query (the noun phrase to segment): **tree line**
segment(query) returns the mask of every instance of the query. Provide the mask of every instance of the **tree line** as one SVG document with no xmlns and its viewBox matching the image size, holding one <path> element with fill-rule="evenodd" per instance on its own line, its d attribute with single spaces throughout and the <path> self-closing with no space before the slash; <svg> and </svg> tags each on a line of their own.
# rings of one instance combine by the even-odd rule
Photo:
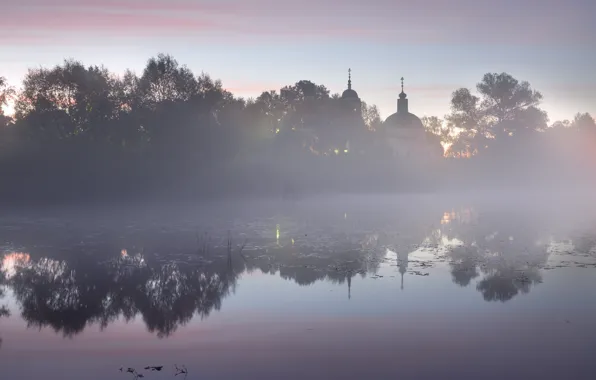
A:
<svg viewBox="0 0 596 380">
<path fill-rule="evenodd" d="M 487 73 L 481 80 L 474 91 L 456 88 L 451 97 L 451 112 L 444 117 L 422 117 L 427 134 L 438 136 L 446 148 L 445 159 L 431 168 L 393 158 L 384 141 L 384 128 L 378 107 L 364 103 L 356 112 L 323 85 L 304 80 L 277 90 L 265 91 L 255 99 L 243 99 L 226 90 L 221 82 L 203 73 L 197 75 L 168 55 L 162 54 L 149 59 L 140 76 L 130 70 L 119 76 L 102 66 L 86 66 L 76 60 L 67 60 L 52 68 L 34 68 L 29 70 L 20 88 L 11 88 L 0 77 L 0 105 L 14 104 L 14 114 L 7 115 L 0 110 L 0 174 L 4 181 L 0 194 L 5 199 L 70 199 L 74 197 L 137 196 L 141 194 L 164 194 L 182 196 L 217 196 L 233 190 L 256 194 L 263 193 L 297 192 L 301 189 L 373 191 L 407 188 L 406 183 L 425 183 L 417 173 L 425 172 L 432 178 L 447 165 L 453 177 L 466 177 L 466 173 L 490 173 L 496 166 L 519 166 L 521 161 L 533 167 L 539 162 L 543 168 L 554 165 L 593 162 L 596 142 L 596 124 L 591 114 L 577 114 L 573 120 L 550 123 L 547 113 L 539 107 L 543 96 L 526 81 L 519 81 L 506 73 Z"/>
</svg>

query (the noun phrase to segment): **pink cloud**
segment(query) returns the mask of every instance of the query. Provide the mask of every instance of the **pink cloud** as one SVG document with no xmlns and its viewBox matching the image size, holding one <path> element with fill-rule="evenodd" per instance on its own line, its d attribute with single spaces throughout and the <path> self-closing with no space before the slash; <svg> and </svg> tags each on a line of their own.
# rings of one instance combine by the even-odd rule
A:
<svg viewBox="0 0 596 380">
<path fill-rule="evenodd" d="M 6 45 L 13 44 L 17 45 L 24 44 L 30 44 L 49 43 L 53 41 L 54 39 L 46 33 L 33 33 L 29 32 L 15 33 L 10 33 L 4 32 L 0 29 L 0 45 Z"/>
<path fill-rule="evenodd" d="M 91 34 L 100 32 L 102 36 L 109 35 L 119 36 L 123 39 L 157 34 L 161 36 L 165 33 L 182 37 L 206 35 L 221 37 L 241 38 L 246 41 L 255 38 L 315 37 L 319 36 L 338 37 L 357 36 L 370 37 L 376 35 L 376 31 L 352 26 L 317 23 L 313 25 L 306 24 L 300 19 L 282 19 L 265 23 L 261 20 L 252 19 L 259 16 L 258 8 L 250 10 L 238 6 L 243 3 L 210 4 L 175 1 L 168 3 L 152 0 L 146 3 L 126 1 L 120 2 L 109 0 L 102 2 L 95 0 L 83 0 L 79 2 L 72 0 L 57 0 L 51 8 L 44 9 L 43 3 L 30 0 L 23 0 L 26 4 L 12 5 L 6 9 L 5 20 L 0 27 L 0 43 L 6 44 L 17 43 L 37 43 L 52 42 L 52 37 L 58 37 L 61 43 L 64 36 L 80 37 L 71 33 Z"/>
<path fill-rule="evenodd" d="M 415 2 L 399 0 L 370 0 L 366 4 L 353 0 L 332 1 L 304 0 L 297 2 L 265 0 L 195 0 L 20 0 L 3 6 L 3 21 L 0 31 L 10 32 L 17 37 L 29 29 L 66 33 L 77 32 L 107 32 L 128 37 L 142 30 L 141 37 L 146 32 L 172 33 L 182 35 L 197 32 L 248 41 L 252 38 L 311 38 L 316 37 L 345 39 L 346 37 L 361 38 L 384 43 L 465 43 L 550 44 L 555 43 L 580 44 L 591 40 L 593 27 L 580 7 L 547 0 L 515 7 L 516 12 L 512 12 L 512 0 L 504 0 L 504 4 L 498 6 L 470 0 L 420 0 Z"/>
<path fill-rule="evenodd" d="M 235 8 L 229 5 L 225 5 L 219 2 L 190 1 L 180 0 L 76 0 L 52 0 L 51 2 L 47 0 L 23 0 L 15 4 L 9 5 L 8 9 L 28 11 L 39 9 L 52 9 L 63 8 L 84 10 L 89 9 L 107 11 L 146 12 L 151 11 L 170 11 L 193 12 L 214 12 L 231 11 Z"/>
<path fill-rule="evenodd" d="M 3 21 L 2 27 L 16 32 L 22 36 L 23 31 L 30 35 L 32 31 L 65 32 L 83 31 L 82 32 L 101 30 L 113 33 L 140 31 L 144 32 L 152 30 L 163 32 L 168 30 L 175 31 L 205 30 L 214 26 L 210 23 L 204 20 L 186 17 L 174 16 L 165 17 L 155 14 L 112 13 L 84 11 L 48 11 L 42 12 L 37 11 L 27 13 L 27 17 L 21 18 L 10 17 Z"/>
</svg>

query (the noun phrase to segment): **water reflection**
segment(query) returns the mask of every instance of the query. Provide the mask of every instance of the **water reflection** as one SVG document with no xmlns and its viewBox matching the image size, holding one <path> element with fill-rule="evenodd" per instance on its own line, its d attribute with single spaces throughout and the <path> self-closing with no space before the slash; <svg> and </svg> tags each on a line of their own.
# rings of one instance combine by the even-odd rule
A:
<svg viewBox="0 0 596 380">
<path fill-rule="evenodd" d="M 115 257 L 103 263 L 98 263 L 91 255 L 81 255 L 78 259 L 60 260 L 45 258 L 20 263 L 16 266 L 14 275 L 7 280 L 21 309 L 21 317 L 32 327 L 50 327 L 65 336 L 72 336 L 83 331 L 88 324 L 96 323 L 104 328 L 121 316 L 128 322 L 140 314 L 149 331 L 161 337 L 169 335 L 192 318 L 196 314 L 204 318 L 214 309 L 219 309 L 223 298 L 233 289 L 237 276 L 235 269 L 215 265 L 205 268 L 173 263 L 146 262 L 141 255 Z"/>
<path fill-rule="evenodd" d="M 4 272 L 0 272 L 0 301 L 2 301 L 5 296 L 5 290 L 4 288 L 6 280 Z M 5 305 L 0 305 L 0 318 L 10 316 L 10 311 L 9 311 L 7 306 Z"/>
<path fill-rule="evenodd" d="M 234 245 L 230 251 L 217 247 L 210 248 L 207 257 L 192 255 L 184 258 L 165 256 L 147 257 L 141 253 L 131 254 L 129 249 L 123 249 L 116 255 L 111 256 L 86 254 L 82 252 L 60 259 L 45 257 L 32 258 L 28 255 L 9 253 L 4 256 L 5 267 L 3 273 L 4 282 L 10 289 L 21 310 L 21 316 L 29 326 L 37 328 L 50 327 L 58 333 L 71 337 L 81 332 L 90 324 L 98 324 L 102 329 L 119 318 L 130 321 L 140 314 L 148 330 L 160 337 L 168 336 L 196 316 L 204 319 L 214 310 L 219 310 L 225 297 L 234 292 L 239 276 L 246 271 L 260 270 L 264 273 L 272 273 L 305 286 L 324 279 L 338 283 L 349 281 L 358 273 L 365 275 L 367 270 L 374 270 L 375 265 L 362 266 L 361 250 L 349 249 L 342 251 L 342 262 L 332 255 L 319 252 L 305 253 L 297 248 L 281 247 L 248 250 L 239 255 L 239 248 Z"/>
<path fill-rule="evenodd" d="M 4 317 L 9 317 L 10 315 L 10 311 L 6 305 L 2 304 L 2 302 L 5 296 L 6 276 L 6 271 L 3 266 L 1 271 L 0 272 L 0 320 Z M 3 340 L 1 336 L 0 337 L 0 349 L 2 346 Z"/>
<path fill-rule="evenodd" d="M 462 287 L 468 286 L 475 279 L 481 277 L 475 286 L 486 301 L 508 301 L 519 293 L 528 293 L 531 287 L 543 281 L 539 270 L 547 264 L 549 253 L 546 246 L 537 243 L 541 236 L 543 226 L 536 219 L 526 220 L 528 215 L 523 214 L 503 216 L 499 213 L 486 213 L 479 217 L 473 210 L 465 210 L 460 213 L 452 212 L 448 223 L 442 223 L 441 229 L 435 237 L 455 239 L 460 243 L 449 252 L 452 281 Z"/>
<path fill-rule="evenodd" d="M 542 282 L 541 271 L 569 265 L 595 266 L 596 240 L 591 234 L 581 233 L 566 238 L 574 248 L 561 261 L 561 251 L 553 248 L 562 238 L 549 233 L 545 219 L 537 219 L 535 214 L 484 212 L 468 209 L 445 211 L 438 209 L 404 218 L 371 216 L 358 219 L 356 212 L 338 214 L 343 224 L 332 225 L 325 222 L 307 228 L 299 221 L 269 219 L 250 222 L 230 234 L 202 234 L 190 229 L 173 229 L 169 232 L 138 229 L 132 236 L 106 231 L 93 233 L 94 239 L 68 245 L 13 239 L 11 244 L 23 247 L 26 253 L 10 251 L 4 254 L 0 284 L 0 302 L 9 288 L 22 317 L 31 328 L 49 327 L 65 337 L 72 337 L 93 323 L 105 328 L 120 318 L 128 322 L 140 315 L 148 331 L 165 338 L 195 317 L 206 318 L 215 310 L 219 310 L 225 298 L 234 293 L 243 274 L 258 271 L 306 286 L 322 281 L 345 285 L 350 300 L 354 276 L 375 278 L 381 268 L 394 268 L 399 277 L 401 291 L 406 289 L 404 278 L 408 275 L 428 276 L 428 268 L 444 265 L 449 270 L 453 283 L 460 287 L 474 286 L 486 301 L 507 301 L 530 290 Z M 2 305 L 0 316 L 10 316 L 8 308 Z"/>
</svg>

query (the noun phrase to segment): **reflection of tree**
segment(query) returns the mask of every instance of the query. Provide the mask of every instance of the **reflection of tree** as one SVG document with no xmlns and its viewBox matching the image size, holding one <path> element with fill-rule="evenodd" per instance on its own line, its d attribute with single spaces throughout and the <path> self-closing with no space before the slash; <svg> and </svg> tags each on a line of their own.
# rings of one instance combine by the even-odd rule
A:
<svg viewBox="0 0 596 380">
<path fill-rule="evenodd" d="M 1 269 L 4 269 L 0 267 L 0 300 L 4 299 L 5 294 L 4 293 L 4 289 L 6 281 L 6 275 L 4 271 Z M 7 306 L 3 305 L 0 304 L 0 318 L 5 317 L 9 317 L 10 315 L 10 311 Z M 2 346 L 3 340 L 1 336 L 0 339 L 0 349 Z M 1 112 L 0 115 L 1 117 Z"/>
<path fill-rule="evenodd" d="M 421 244 L 440 245 L 443 239 L 460 241 L 447 252 L 453 282 L 465 288 L 473 282 L 485 300 L 505 302 L 520 294 L 528 293 L 532 286 L 541 282 L 539 268 L 545 264 L 549 254 L 544 247 L 534 243 L 540 236 L 542 218 L 531 215 L 515 215 L 499 213 L 466 214 L 462 216 L 454 212 L 444 216 L 438 231 L 437 226 L 442 214 L 435 209 L 406 213 L 407 208 L 401 208 L 381 213 L 364 213 L 353 230 L 339 232 L 333 227 L 307 235 L 298 226 L 289 232 L 282 227 L 280 239 L 274 235 L 276 220 L 264 228 L 274 236 L 260 240 L 249 236 L 250 246 L 239 254 L 235 245 L 230 262 L 225 247 L 210 246 L 207 253 L 197 251 L 197 243 L 191 233 L 174 232 L 128 236 L 126 243 L 110 241 L 110 234 L 102 235 L 99 241 L 86 242 L 85 249 L 94 254 L 85 254 L 74 245 L 68 250 L 55 251 L 39 247 L 58 246 L 41 241 L 29 242 L 31 259 L 17 261 L 9 276 L 0 278 L 0 291 L 3 283 L 10 287 L 20 307 L 22 317 L 31 327 L 49 327 L 66 336 L 74 336 L 93 323 L 105 328 L 118 319 L 130 321 L 139 315 L 149 331 L 160 337 L 168 336 L 195 317 L 205 318 L 221 307 L 224 298 L 234 291 L 238 277 L 243 273 L 258 270 L 304 285 L 309 285 L 322 280 L 347 286 L 349 298 L 353 277 L 377 272 L 388 248 L 396 253 L 398 270 L 403 276 L 410 266 L 420 265 L 421 261 L 410 254 Z M 578 242 L 584 252 L 592 249 L 594 241 L 584 236 L 584 242 Z M 319 225 L 336 226 L 338 221 L 319 219 Z M 351 219 L 342 210 L 340 219 L 346 228 Z M 178 252 L 169 256 L 154 253 L 167 251 Z M 119 252 L 114 256 L 106 257 L 105 252 Z M 122 246 L 139 248 L 119 251 Z M 209 241 L 219 241 L 213 235 Z"/>
<path fill-rule="evenodd" d="M 65 336 L 71 336 L 83 331 L 88 322 L 94 321 L 103 311 L 102 302 L 108 286 L 101 273 L 86 268 L 79 259 L 72 263 L 43 258 L 35 262 L 31 262 L 17 268 L 15 274 L 10 281 L 16 298 L 22 305 L 22 316 L 30 326 L 44 327 L 49 325 L 56 331 L 62 331 Z"/>
<path fill-rule="evenodd" d="M 200 268 L 179 264 L 161 264 L 145 265 L 143 260 L 130 260 L 123 258 L 112 261 L 107 265 L 100 265 L 85 255 L 80 260 L 60 261 L 43 258 L 18 267 L 10 282 L 17 301 L 22 305 L 22 316 L 30 326 L 50 327 L 66 336 L 72 336 L 81 332 L 90 323 L 99 323 L 103 328 L 120 316 L 129 321 L 140 313 L 150 332 L 156 332 L 159 337 L 171 335 L 178 326 L 187 322 L 196 314 L 202 317 L 208 316 L 211 310 L 220 308 L 222 299 L 229 291 L 235 282 L 235 276 L 215 272 L 213 268 Z"/>
<path fill-rule="evenodd" d="M 20 305 L 21 316 L 31 327 L 49 327 L 69 338 L 81 332 L 90 324 L 98 324 L 103 330 L 119 318 L 127 322 L 140 315 L 148 330 L 160 337 L 168 336 L 195 317 L 206 318 L 213 311 L 221 308 L 223 298 L 235 290 L 237 278 L 241 273 L 260 269 L 267 273 L 278 274 L 284 278 L 305 286 L 324 279 L 339 284 L 350 282 L 355 275 L 377 270 L 383 250 L 371 250 L 368 255 L 363 255 L 361 243 L 347 240 L 344 236 L 333 239 L 333 244 L 326 246 L 290 243 L 243 251 L 241 256 L 234 245 L 231 262 L 225 248 L 213 246 L 206 255 L 197 255 L 195 247 L 178 246 L 182 250 L 193 253 L 181 259 L 130 254 L 125 248 L 118 256 L 106 257 L 100 253 L 104 248 L 114 252 L 113 245 L 101 240 L 99 248 L 87 244 L 85 248 L 95 252 L 91 255 L 72 249 L 68 253 L 45 250 L 40 256 L 33 247 L 30 260 L 17 262 L 6 284 L 12 288 L 15 299 Z M 180 236 L 161 236 L 158 242 L 160 250 L 170 242 L 174 247 Z M 147 251 L 155 250 L 144 246 Z"/>
<path fill-rule="evenodd" d="M 317 251 L 312 248 L 302 247 L 299 249 L 288 247 L 281 247 L 277 250 L 272 251 L 270 257 L 274 258 L 273 264 L 279 268 L 279 273 L 282 278 L 289 280 L 293 280 L 298 284 L 304 286 L 310 285 L 318 281 L 326 280 L 336 283 L 343 283 L 347 278 L 352 276 L 357 273 L 364 273 L 367 271 L 375 272 L 378 267 L 378 263 L 374 261 L 371 264 L 370 257 L 362 256 L 362 251 L 353 245 L 348 243 L 340 243 L 335 246 L 333 251 L 329 250 Z M 382 255 L 383 251 L 379 250 L 375 252 L 378 256 Z M 255 264 L 249 263 L 251 266 Z"/>
<path fill-rule="evenodd" d="M 494 213 L 487 213 L 482 215 L 473 223 L 451 223 L 443 225 L 443 232 L 451 237 L 461 240 L 462 245 L 450 251 L 450 265 L 453 282 L 463 287 L 468 286 L 473 279 L 483 275 L 476 287 L 486 301 L 508 301 L 520 293 L 528 293 L 532 285 L 542 282 L 539 268 L 545 264 L 548 258 L 548 251 L 535 243 L 540 237 L 541 224 L 535 215 L 517 215 Z"/>
<path fill-rule="evenodd" d="M 469 247 L 464 246 L 462 247 L 458 247 L 451 252 L 451 257 L 452 259 L 450 263 L 451 271 L 453 282 L 463 287 L 468 286 L 473 279 L 479 276 L 478 270 L 475 257 L 477 254 L 476 250 L 470 250 Z"/>
<path fill-rule="evenodd" d="M 4 293 L 4 289 L 6 278 L 5 274 L 1 269 L 0 271 L 0 300 L 5 297 Z M 0 318 L 10 316 L 10 312 L 7 306 L 3 305 L 0 305 Z M 1 345 L 1 341 L 0 339 L 0 343 Z"/>
<path fill-rule="evenodd" d="M 152 273 L 142 290 L 142 296 L 138 299 L 137 304 L 149 331 L 156 332 L 160 337 L 170 335 L 177 327 L 186 323 L 197 313 L 201 318 L 208 316 L 212 309 L 220 310 L 222 299 L 228 292 L 231 284 L 227 276 L 216 273 L 210 273 L 203 270 L 195 269 L 185 270 L 175 264 L 167 264 Z"/>
<path fill-rule="evenodd" d="M 542 281 L 539 271 L 535 268 L 529 268 L 529 270 L 521 272 L 517 268 L 509 267 L 494 270 L 483 278 L 477 285 L 477 289 L 481 292 L 486 301 L 499 301 L 504 302 L 510 300 L 520 292 L 524 294 L 529 293 L 531 285 L 541 283 Z"/>
</svg>

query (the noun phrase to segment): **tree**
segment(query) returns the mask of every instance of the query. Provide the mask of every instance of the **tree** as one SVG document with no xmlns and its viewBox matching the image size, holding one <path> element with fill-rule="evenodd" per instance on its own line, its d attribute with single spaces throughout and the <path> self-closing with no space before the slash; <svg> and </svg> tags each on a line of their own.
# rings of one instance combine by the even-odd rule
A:
<svg viewBox="0 0 596 380">
<path fill-rule="evenodd" d="M 439 137 L 441 142 L 444 144 L 451 144 L 453 139 L 452 132 L 446 125 L 445 121 L 435 116 L 431 116 L 429 117 L 425 116 L 420 119 L 426 131 L 431 134 Z"/>
<path fill-rule="evenodd" d="M 551 128 L 568 128 L 571 126 L 571 122 L 568 120 L 563 120 L 561 121 L 557 121 L 553 123 L 550 127 Z"/>
<path fill-rule="evenodd" d="M 12 116 L 6 115 L 4 109 L 14 97 L 15 93 L 14 89 L 8 85 L 4 77 L 0 77 L 0 155 L 6 155 L 14 137 L 14 128 L 12 128 L 13 120 Z"/>
<path fill-rule="evenodd" d="M 72 138 L 107 141 L 107 128 L 106 124 L 115 119 L 121 106 L 118 102 L 116 82 L 106 68 L 95 66 L 85 67 L 79 62 L 72 60 L 65 60 L 63 64 L 50 69 L 41 68 L 30 70 L 25 77 L 23 89 L 16 104 L 17 118 L 28 132 L 29 137 L 39 140 L 63 140 Z"/>
<path fill-rule="evenodd" d="M 147 64 L 139 81 L 139 89 L 143 103 L 147 106 L 153 108 L 159 103 L 167 101 L 173 102 L 178 100 L 185 101 L 190 99 L 199 92 L 199 85 L 192 72 L 188 67 L 179 65 L 178 61 L 169 55 L 161 54 L 148 60 Z"/>
<path fill-rule="evenodd" d="M 11 100 L 15 93 L 14 89 L 12 87 L 8 86 L 7 82 L 5 78 L 0 76 L 0 128 L 7 126 L 11 122 L 12 118 L 7 115 L 5 115 L 3 107 L 8 106 L 9 101 Z"/>
<path fill-rule="evenodd" d="M 382 125 L 382 121 L 379 110 L 376 105 L 371 105 L 369 106 L 366 102 L 362 102 L 362 116 L 365 125 L 367 129 L 371 131 L 375 131 L 379 130 Z"/>
<path fill-rule="evenodd" d="M 540 132 L 544 132 L 548 128 L 548 124 L 549 120 L 547 112 L 538 108 L 534 106 L 528 107 L 528 108 L 518 111 L 515 120 L 516 124 L 521 127 L 515 130 L 516 133 L 531 132 L 536 131 Z"/>
<path fill-rule="evenodd" d="M 547 113 L 537 107 L 542 99 L 542 93 L 532 89 L 527 81 L 521 82 L 506 73 L 486 73 L 476 87 L 479 96 L 473 95 L 469 89 L 462 88 L 457 90 L 452 94 L 451 105 L 451 113 L 447 118 L 450 129 L 458 130 L 459 134 L 453 149 L 478 152 L 491 145 L 499 144 L 502 148 L 509 143 L 504 141 L 514 141 L 507 138 L 516 134 L 545 130 L 548 122 Z"/>
<path fill-rule="evenodd" d="M 592 116 L 588 113 L 577 113 L 571 123 L 571 129 L 576 130 L 579 140 L 577 144 L 575 144 L 576 149 L 575 153 L 577 157 L 583 157 L 582 162 L 596 162 L 596 122 Z M 592 169 L 590 168 L 586 168 L 588 172 Z"/>
<path fill-rule="evenodd" d="M 324 113 L 325 107 L 328 103 L 325 101 L 330 100 L 329 91 L 325 86 L 316 84 L 307 80 L 301 80 L 292 85 L 283 87 L 280 91 L 280 99 L 287 111 L 282 122 L 282 128 L 290 129 L 311 128 L 319 129 L 325 122 Z"/>
<path fill-rule="evenodd" d="M 574 118 L 570 125 L 572 127 L 584 132 L 596 132 L 596 122 L 594 118 L 588 113 L 577 113 Z"/>
<path fill-rule="evenodd" d="M 451 107 L 451 113 L 446 117 L 448 129 L 456 136 L 450 149 L 451 154 L 464 154 L 468 155 L 478 151 L 489 136 L 488 127 L 484 114 L 480 108 L 480 98 L 472 94 L 469 89 L 462 88 L 452 92 Z"/>
<path fill-rule="evenodd" d="M 482 81 L 477 84 L 477 89 L 482 97 L 481 109 L 487 117 L 491 118 L 491 125 L 497 125 L 502 124 L 508 121 L 515 121 L 519 116 L 519 112 L 529 108 L 538 106 L 543 97 L 541 93 L 532 89 L 527 81 L 520 82 L 509 74 L 505 73 L 488 73 L 483 76 Z"/>
</svg>

